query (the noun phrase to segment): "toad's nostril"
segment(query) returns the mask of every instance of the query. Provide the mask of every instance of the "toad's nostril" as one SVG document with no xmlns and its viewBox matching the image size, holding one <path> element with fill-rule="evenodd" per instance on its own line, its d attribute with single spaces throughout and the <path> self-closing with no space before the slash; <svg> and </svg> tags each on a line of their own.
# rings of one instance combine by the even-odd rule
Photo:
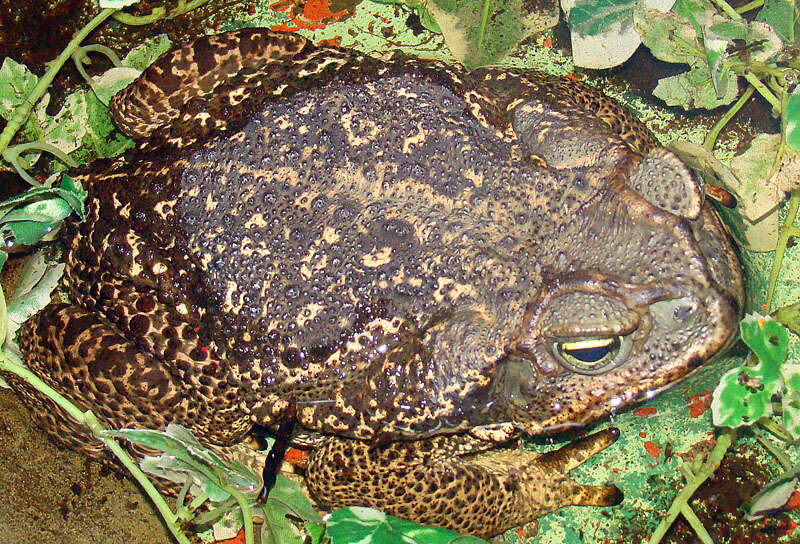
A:
<svg viewBox="0 0 800 544">
<path fill-rule="evenodd" d="M 677 321 L 682 323 L 686 322 L 693 312 L 695 308 L 691 305 L 683 305 L 675 308 L 673 312 L 673 318 Z"/>
</svg>

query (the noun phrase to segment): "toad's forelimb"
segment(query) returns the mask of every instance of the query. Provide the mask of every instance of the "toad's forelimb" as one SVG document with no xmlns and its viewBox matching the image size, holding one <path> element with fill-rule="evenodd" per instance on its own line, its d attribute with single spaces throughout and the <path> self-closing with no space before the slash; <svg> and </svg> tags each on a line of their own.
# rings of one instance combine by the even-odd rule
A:
<svg viewBox="0 0 800 544">
<path fill-rule="evenodd" d="M 548 453 L 540 454 L 517 448 L 490 449 L 482 452 L 478 445 L 472 444 L 459 451 L 460 442 L 476 440 L 466 436 L 441 436 L 426 440 L 375 445 L 355 440 L 330 438 L 310 455 L 306 474 L 309 491 L 325 506 L 366 505 L 380 509 L 392 515 L 430 525 L 446 527 L 459 532 L 488 537 L 531 521 L 546 513 L 567 505 L 613 506 L 622 501 L 622 493 L 613 485 L 596 486 L 579 484 L 569 479 L 568 472 L 614 442 L 619 434 L 615 429 L 607 429 Z"/>
</svg>

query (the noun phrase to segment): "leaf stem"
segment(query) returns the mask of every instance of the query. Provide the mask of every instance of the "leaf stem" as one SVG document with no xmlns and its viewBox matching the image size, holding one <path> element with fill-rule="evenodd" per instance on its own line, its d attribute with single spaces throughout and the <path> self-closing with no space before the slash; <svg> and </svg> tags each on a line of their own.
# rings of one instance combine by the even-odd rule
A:
<svg viewBox="0 0 800 544">
<path fill-rule="evenodd" d="M 781 105 L 780 100 L 776 97 L 774 95 L 763 82 L 750 71 L 746 69 L 742 75 L 773 107 L 776 111 L 780 111 Z"/>
<path fill-rule="evenodd" d="M 792 469 L 794 465 L 786 455 L 770 441 L 765 432 L 756 427 L 752 427 L 752 432 L 760 444 L 776 459 L 786 472 Z"/>
<path fill-rule="evenodd" d="M 681 513 L 694 531 L 703 544 L 714 544 L 713 540 L 702 523 L 687 502 L 681 509 Z M 688 483 L 694 480 L 695 476 L 688 463 L 682 463 L 679 468 L 679 469 Z"/>
<path fill-rule="evenodd" d="M 721 117 L 706 137 L 703 145 L 707 150 L 712 151 L 720 132 L 727 124 L 738 112 L 752 95 L 755 90 L 754 86 L 748 86 L 748 87 L 733 106 Z"/>
<path fill-rule="evenodd" d="M 789 210 L 780 231 L 778 243 L 773 260 L 772 270 L 771 270 L 766 302 L 766 310 L 768 314 L 771 308 L 778 277 L 789 238 L 796 232 L 793 226 L 800 204 L 800 190 L 796 189 L 791 192 L 791 196 L 789 202 Z"/>
<path fill-rule="evenodd" d="M 681 507 L 681 513 L 690 526 L 694 531 L 702 543 L 703 544 L 716 544 L 707 531 L 702 522 L 687 503 Z"/>
<path fill-rule="evenodd" d="M 764 5 L 764 0 L 754 0 L 744 5 L 736 8 L 736 12 L 741 15 L 746 12 L 751 10 L 756 9 Z"/>
<path fill-rule="evenodd" d="M 87 426 L 98 439 L 102 440 L 104 444 L 128 470 L 142 487 L 161 515 L 171 533 L 180 544 L 190 544 L 189 540 L 176 524 L 174 515 L 162 496 L 139 468 L 127 452 L 116 440 L 102 437 L 100 434 L 104 429 L 90 410 L 82 411 L 30 371 L 14 354 L 5 351 L 0 353 L 0 370 L 12 373 L 21 378 L 53 402 L 79 423 Z"/>
<path fill-rule="evenodd" d="M 223 489 L 236 499 L 242 512 L 245 532 L 245 544 L 254 544 L 254 528 L 253 524 L 252 513 L 248 499 L 244 494 L 230 486 L 223 487 Z"/>
<path fill-rule="evenodd" d="M 725 428 L 718 438 L 716 446 L 707 459 L 699 469 L 693 481 L 687 483 L 685 487 L 678 493 L 668 511 L 666 517 L 660 522 L 647 544 L 656 544 L 660 542 L 675 519 L 696 490 L 706 480 L 711 477 L 721 462 L 728 449 L 735 439 L 737 434 L 735 429 Z"/>
<path fill-rule="evenodd" d="M 778 439 L 786 443 L 792 442 L 793 438 L 783 426 L 777 423 L 772 418 L 764 418 L 758 422 L 760 426 L 764 428 L 766 432 L 770 433 Z"/>
<path fill-rule="evenodd" d="M 79 47 L 81 42 L 96 28 L 117 11 L 114 9 L 104 9 L 75 34 L 62 52 L 49 64 L 46 72 L 39 80 L 34 88 L 21 104 L 17 107 L 8 123 L 0 135 L 0 153 L 6 150 L 13 137 L 25 122 L 33 107 L 46 92 L 57 73 L 70 58 L 75 50 Z"/>
<path fill-rule="evenodd" d="M 724 0 L 712 0 L 724 13 L 734 20 L 741 20 L 742 16 L 732 7 Z"/>
<path fill-rule="evenodd" d="M 482 4 L 481 17 L 478 30 L 478 47 L 482 48 L 484 42 L 485 34 L 487 23 L 489 17 L 490 7 L 493 0 L 482 0 Z"/>
<path fill-rule="evenodd" d="M 203 5 L 210 0 L 193 0 L 187 3 L 185 0 L 179 0 L 177 6 L 171 11 L 168 14 L 164 6 L 155 7 L 149 15 L 139 16 L 120 11 L 114 15 L 115 20 L 126 25 L 137 26 L 147 25 L 162 19 L 172 19 Z"/>
</svg>

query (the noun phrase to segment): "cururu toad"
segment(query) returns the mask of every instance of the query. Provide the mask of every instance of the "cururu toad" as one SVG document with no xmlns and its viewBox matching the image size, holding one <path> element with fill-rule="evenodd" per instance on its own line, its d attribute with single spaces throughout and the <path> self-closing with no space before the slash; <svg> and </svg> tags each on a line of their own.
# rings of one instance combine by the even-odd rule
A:
<svg viewBox="0 0 800 544">
<path fill-rule="evenodd" d="M 621 499 L 615 486 L 584 486 L 569 480 L 567 472 L 614 441 L 614 431 L 601 432 L 542 456 L 508 447 L 514 436 L 555 432 L 588 424 L 617 407 L 639 401 L 672 384 L 723 348 L 732 338 L 744 297 L 740 269 L 731 244 L 692 173 L 626 110 L 587 85 L 530 71 L 485 69 L 472 71 L 397 55 L 371 56 L 333 47 L 316 47 L 299 36 L 249 29 L 204 38 L 165 55 L 111 102 L 117 126 L 144 143 L 127 158 L 97 163 L 76 175 L 91 193 L 87 222 L 67 226 L 64 286 L 72 302 L 53 302 L 25 326 L 20 341 L 29 366 L 53 387 L 110 426 L 160 428 L 171 422 L 185 425 L 204 441 L 224 446 L 240 442 L 255 424 L 274 428 L 287 417 L 316 438 L 307 469 L 308 488 L 323 505 L 370 505 L 401 517 L 480 535 L 493 535 L 567 504 L 610 505 Z M 13 381 L 56 439 L 98 457 L 103 447 L 55 406 Z"/>
</svg>

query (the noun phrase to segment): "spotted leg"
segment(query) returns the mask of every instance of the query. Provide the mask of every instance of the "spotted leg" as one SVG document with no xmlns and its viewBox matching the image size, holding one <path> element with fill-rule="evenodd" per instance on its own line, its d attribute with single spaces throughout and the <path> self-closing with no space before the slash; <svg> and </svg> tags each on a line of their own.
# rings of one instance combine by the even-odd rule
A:
<svg viewBox="0 0 800 544">
<path fill-rule="evenodd" d="M 566 505 L 610 506 L 619 504 L 623 495 L 614 485 L 593 486 L 576 483 L 567 476 L 571 470 L 614 442 L 619 434 L 615 429 L 607 429 L 543 455 L 524 450 L 511 448 L 480 451 L 486 445 L 468 437 L 440 437 L 414 442 L 398 442 L 376 447 L 360 441 L 332 438 L 312 453 L 307 470 L 307 481 L 310 492 L 324 505 L 332 507 L 364 505 L 380 509 L 392 515 L 424 524 L 443 527 L 462 533 L 488 537 L 525 523 Z"/>
<path fill-rule="evenodd" d="M 132 427 L 158 429 L 174 422 L 185 426 L 201 439 L 212 443 L 225 444 L 237 441 L 250 426 L 248 417 L 235 410 L 235 405 L 214 407 L 215 398 L 224 399 L 224 395 L 207 394 L 191 385 L 192 380 L 181 379 L 181 369 L 187 362 L 187 355 L 181 350 L 173 350 L 169 357 L 158 357 L 158 350 L 146 350 L 125 335 L 121 327 L 105 318 L 78 305 L 52 303 L 25 325 L 19 338 L 28 367 L 50 386 L 82 410 L 92 410 L 102 424 L 108 428 Z M 55 404 L 24 381 L 14 376 L 5 375 L 9 382 L 55 442 L 80 451 L 94 458 L 105 458 L 103 444 L 84 427 Z M 142 330 L 141 339 L 152 344 L 170 345 L 162 336 L 162 332 L 187 339 L 186 324 L 172 323 L 161 304 L 154 300 L 154 307 L 149 310 L 150 330 Z M 197 368 L 197 379 L 208 384 L 212 393 L 217 393 L 217 384 L 225 380 L 216 374 L 225 370 L 221 365 L 208 365 Z M 135 454 L 152 453 L 138 448 L 131 448 Z M 188 340 L 184 346 L 190 349 L 194 342 Z"/>
</svg>

